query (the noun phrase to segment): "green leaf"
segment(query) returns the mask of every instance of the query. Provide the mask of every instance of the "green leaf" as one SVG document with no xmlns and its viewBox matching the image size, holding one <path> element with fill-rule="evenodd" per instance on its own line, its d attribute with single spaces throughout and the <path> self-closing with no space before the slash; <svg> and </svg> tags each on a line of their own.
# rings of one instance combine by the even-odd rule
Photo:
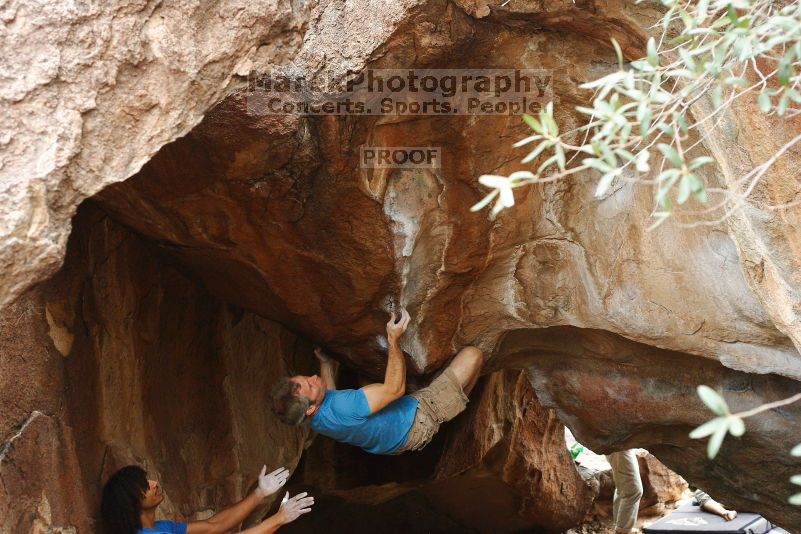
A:
<svg viewBox="0 0 801 534">
<path fill-rule="evenodd" d="M 630 63 L 631 67 L 638 71 L 643 72 L 653 72 L 654 68 L 645 60 L 635 60 Z"/>
<path fill-rule="evenodd" d="M 786 93 L 789 98 L 794 102 L 797 103 L 801 103 L 801 93 L 793 89 L 788 89 Z"/>
<path fill-rule="evenodd" d="M 670 39 L 667 44 L 674 45 L 681 44 L 693 40 L 692 36 L 686 35 L 680 35 Z"/>
<path fill-rule="evenodd" d="M 542 127 L 538 121 L 533 117 L 527 114 L 524 114 L 523 117 L 524 122 L 532 128 L 536 132 L 541 134 L 543 131 Z"/>
<path fill-rule="evenodd" d="M 750 41 L 746 39 L 738 39 L 734 44 L 733 49 L 738 58 L 739 61 L 742 61 L 752 56 L 753 54 L 753 49 Z"/>
<path fill-rule="evenodd" d="M 798 444 L 792 449 L 790 454 L 793 456 L 797 457 L 801 456 L 801 444 Z"/>
<path fill-rule="evenodd" d="M 736 85 L 745 88 L 749 86 L 748 81 L 743 78 L 739 77 L 728 77 L 730 78 L 726 78 L 724 83 L 728 85 Z"/>
<path fill-rule="evenodd" d="M 711 61 L 704 64 L 704 69 L 713 77 L 717 79 L 721 75 L 721 71 L 720 66 L 713 61 Z"/>
<path fill-rule="evenodd" d="M 624 59 L 621 47 L 615 38 L 610 38 L 615 51 L 618 60 L 619 66 L 621 70 L 623 69 Z"/>
<path fill-rule="evenodd" d="M 675 95 L 666 91 L 659 89 L 654 93 L 651 97 L 653 101 L 659 104 L 665 104 L 671 101 L 675 96 Z"/>
<path fill-rule="evenodd" d="M 665 159 L 667 159 L 676 167 L 681 167 L 683 164 L 683 162 L 677 151 L 671 146 L 664 143 L 659 143 L 657 147 L 663 155 Z"/>
<path fill-rule="evenodd" d="M 704 182 L 695 174 L 691 173 L 687 175 L 690 185 L 692 192 L 697 192 L 704 189 Z"/>
<path fill-rule="evenodd" d="M 618 164 L 617 158 L 610 148 L 603 142 L 599 147 L 603 156 L 604 161 L 613 168 L 616 168 Z"/>
<path fill-rule="evenodd" d="M 682 8 L 679 12 L 680 17 L 685 25 L 685 29 L 687 30 L 695 28 L 696 24 L 696 20 L 689 12 Z"/>
<path fill-rule="evenodd" d="M 681 180 L 676 200 L 680 204 L 684 204 L 689 197 L 692 190 L 691 187 L 691 183 L 689 179 L 689 175 L 684 175 Z"/>
<path fill-rule="evenodd" d="M 675 135 L 675 132 L 672 126 L 668 124 L 663 122 L 658 122 L 657 126 L 664 134 L 671 137 Z"/>
<path fill-rule="evenodd" d="M 719 451 L 728 429 L 728 420 L 722 419 L 723 423 L 717 428 L 709 440 L 707 447 L 707 455 L 709 459 L 714 459 Z"/>
<path fill-rule="evenodd" d="M 757 101 L 760 109 L 763 113 L 768 113 L 770 110 L 772 105 L 770 96 L 767 93 L 763 92 L 758 95 Z"/>
<path fill-rule="evenodd" d="M 648 172 L 650 169 L 648 162 L 650 155 L 648 151 L 644 149 L 636 155 L 636 170 L 643 173 Z"/>
<path fill-rule="evenodd" d="M 640 128 L 640 135 L 645 138 L 651 125 L 652 113 L 650 106 L 648 106 L 647 102 L 641 102 L 638 107 L 637 112 L 637 120 L 639 124 Z"/>
<path fill-rule="evenodd" d="M 621 80 L 626 76 L 625 72 L 620 71 L 616 71 L 608 75 L 596 80 L 582 84 L 579 87 L 583 89 L 592 89 L 603 86 L 611 85 L 615 84 Z"/>
<path fill-rule="evenodd" d="M 700 439 L 711 435 L 717 430 L 720 425 L 725 423 L 723 418 L 715 418 L 699 426 L 689 433 L 689 437 L 693 439 Z"/>
<path fill-rule="evenodd" d="M 649 64 L 653 67 L 657 67 L 659 64 L 659 60 L 657 51 L 656 44 L 654 37 L 650 37 L 647 43 L 647 59 Z"/>
<path fill-rule="evenodd" d="M 542 137 L 541 135 L 533 135 L 528 137 L 527 137 L 513 144 L 513 148 L 517 148 L 525 145 L 529 143 L 543 138 Z"/>
<path fill-rule="evenodd" d="M 792 67 L 790 62 L 786 58 L 782 58 L 779 62 L 777 69 L 777 76 L 780 84 L 785 86 L 790 84 L 790 80 L 792 76 Z"/>
<path fill-rule="evenodd" d="M 558 157 L 556 154 L 543 161 L 541 164 L 538 168 L 537 173 L 537 174 L 541 174 L 546 168 L 554 163 L 558 162 Z"/>
<path fill-rule="evenodd" d="M 801 505 L 801 493 L 799 493 L 792 496 L 788 499 L 788 502 L 793 505 L 797 506 Z"/>
<path fill-rule="evenodd" d="M 784 93 L 780 98 L 778 104 L 776 108 L 776 112 L 778 116 L 783 116 L 787 108 L 788 98 L 788 94 Z"/>
<path fill-rule="evenodd" d="M 646 230 L 648 232 L 652 231 L 664 222 L 670 216 L 670 212 L 661 211 L 655 212 L 651 215 L 656 219 L 654 223 L 649 226 Z"/>
<path fill-rule="evenodd" d="M 614 150 L 614 152 L 620 156 L 623 159 L 628 162 L 634 159 L 634 155 L 632 154 L 628 151 L 624 149 L 620 148 Z"/>
<path fill-rule="evenodd" d="M 681 132 L 686 134 L 688 131 L 688 126 L 684 116 L 677 112 L 673 112 L 673 117 L 676 123 L 678 123 Z"/>
<path fill-rule="evenodd" d="M 792 476 L 791 475 L 790 482 L 797 485 L 801 485 L 801 475 L 797 474 Z"/>
<path fill-rule="evenodd" d="M 618 171 L 614 171 L 606 173 L 602 176 L 597 186 L 595 194 L 596 197 L 600 197 L 604 195 L 607 191 L 611 185 Z"/>
<path fill-rule="evenodd" d="M 515 185 L 527 182 L 528 181 L 532 181 L 537 179 L 536 175 L 529 171 L 515 171 L 510 174 L 508 178 L 509 183 L 514 187 Z"/>
<path fill-rule="evenodd" d="M 745 426 L 742 418 L 732 416 L 728 418 L 729 422 L 729 432 L 732 436 L 738 437 L 742 436 L 745 432 Z"/>
<path fill-rule="evenodd" d="M 785 32 L 793 32 L 796 30 L 797 22 L 794 18 L 786 16 L 777 16 L 772 16 L 771 23 L 774 25 L 779 27 Z"/>
<path fill-rule="evenodd" d="M 495 188 L 495 190 L 491 192 L 487 195 L 480 201 L 471 207 L 469 211 L 474 212 L 481 210 L 486 206 L 499 194 L 499 190 Z"/>
<path fill-rule="evenodd" d="M 560 169 L 560 170 L 564 171 L 566 166 L 566 161 L 565 154 L 563 148 L 560 144 L 555 144 L 555 150 L 557 159 L 557 163 Z"/>
<path fill-rule="evenodd" d="M 666 72 L 665 75 L 670 77 L 677 78 L 695 78 L 695 73 L 688 69 L 673 69 Z"/>
<path fill-rule="evenodd" d="M 739 23 L 739 17 L 734 6 L 730 3 L 728 6 L 727 10 L 727 14 L 733 25 L 737 26 Z"/>
<path fill-rule="evenodd" d="M 682 188 L 684 187 L 688 188 L 694 195 L 697 200 L 702 203 L 706 203 L 707 197 L 703 181 L 695 174 L 690 173 L 683 176 L 680 191 L 680 195 L 689 193 L 682 193 Z M 680 200 L 680 203 L 687 199 L 685 197 L 684 200 Z"/>
<path fill-rule="evenodd" d="M 668 187 L 663 187 L 658 190 L 655 196 L 656 201 L 663 211 L 670 211 L 672 206 L 670 199 L 667 195 L 670 189 L 669 185 Z"/>
<path fill-rule="evenodd" d="M 538 156 L 547 148 L 552 144 L 547 141 L 543 141 L 535 147 L 530 153 L 521 160 L 521 163 L 528 163 L 534 160 Z"/>
<path fill-rule="evenodd" d="M 694 192 L 694 193 L 696 200 L 700 202 L 705 204 L 707 201 L 707 194 L 705 189 L 701 189 L 699 190 Z"/>
<path fill-rule="evenodd" d="M 712 103 L 715 108 L 721 107 L 722 101 L 723 87 L 720 85 L 716 85 L 711 94 Z"/>
<path fill-rule="evenodd" d="M 559 134 L 558 126 L 550 113 L 547 113 L 544 109 L 540 113 L 540 119 L 542 123 L 545 127 L 550 135 L 556 138 Z"/>
<path fill-rule="evenodd" d="M 632 128 L 632 123 L 626 122 L 621 129 L 619 133 L 619 140 L 624 143 L 626 143 L 630 136 Z"/>
<path fill-rule="evenodd" d="M 598 170 L 603 173 L 612 172 L 614 169 L 599 159 L 591 158 L 587 158 L 582 160 L 582 164 L 589 166 Z"/>
<path fill-rule="evenodd" d="M 676 6 L 672 5 L 668 11 L 664 14 L 661 21 L 661 25 L 663 29 L 663 32 L 666 31 L 672 19 L 674 11 L 676 10 Z"/>
<path fill-rule="evenodd" d="M 695 72 L 697 68 L 696 64 L 694 60 L 686 48 L 679 48 L 679 54 L 682 60 L 685 64 L 691 71 Z"/>
<path fill-rule="evenodd" d="M 680 172 L 678 169 L 672 168 L 662 171 L 656 178 L 656 182 L 666 181 L 670 181 L 669 188 L 678 176 L 679 176 Z"/>
<path fill-rule="evenodd" d="M 707 156 L 701 156 L 692 160 L 688 166 L 689 170 L 694 170 L 704 165 L 714 162 L 715 160 L 714 158 Z"/>
<path fill-rule="evenodd" d="M 699 24 L 703 23 L 707 16 L 709 0 L 699 0 L 696 7 L 696 19 Z"/>
<path fill-rule="evenodd" d="M 697 391 L 699 396 L 706 406 L 719 416 L 727 416 L 731 414 L 724 398 L 716 391 L 705 385 L 699 385 Z"/>
</svg>

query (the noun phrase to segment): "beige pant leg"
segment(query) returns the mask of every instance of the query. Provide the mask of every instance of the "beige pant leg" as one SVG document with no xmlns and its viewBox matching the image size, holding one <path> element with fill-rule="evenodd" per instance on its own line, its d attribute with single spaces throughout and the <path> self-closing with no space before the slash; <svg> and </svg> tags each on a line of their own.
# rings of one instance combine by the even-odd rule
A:
<svg viewBox="0 0 801 534">
<path fill-rule="evenodd" d="M 613 505 L 613 519 L 616 530 L 631 531 L 634 527 L 637 519 L 639 504 L 643 490 L 635 451 L 632 449 L 609 454 L 606 457 L 612 468 L 612 474 L 615 486 Z"/>
</svg>

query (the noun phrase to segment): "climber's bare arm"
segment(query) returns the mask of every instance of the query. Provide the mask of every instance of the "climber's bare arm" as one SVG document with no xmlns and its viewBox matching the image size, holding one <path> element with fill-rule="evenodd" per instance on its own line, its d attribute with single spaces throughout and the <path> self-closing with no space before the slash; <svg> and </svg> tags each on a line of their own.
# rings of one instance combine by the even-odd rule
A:
<svg viewBox="0 0 801 534">
<path fill-rule="evenodd" d="M 391 313 L 391 319 L 387 324 L 388 358 L 384 382 L 371 384 L 361 388 L 367 399 L 371 414 L 379 411 L 392 402 L 405 395 L 405 362 L 403 353 L 399 346 L 399 338 L 405 331 L 410 321 L 410 315 L 406 310 L 402 309 L 400 318 L 396 324 L 395 319 L 395 314 Z"/>
<path fill-rule="evenodd" d="M 336 373 L 339 365 L 337 361 L 333 360 L 330 356 L 326 355 L 320 347 L 316 347 L 314 353 L 320 363 L 320 376 L 327 389 L 332 390 L 336 390 Z"/>
</svg>

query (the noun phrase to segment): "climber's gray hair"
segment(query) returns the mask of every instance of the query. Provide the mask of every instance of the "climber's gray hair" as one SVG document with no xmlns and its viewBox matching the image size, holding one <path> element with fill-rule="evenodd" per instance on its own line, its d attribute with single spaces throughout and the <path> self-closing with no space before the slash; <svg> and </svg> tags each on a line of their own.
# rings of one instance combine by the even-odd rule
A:
<svg viewBox="0 0 801 534">
<path fill-rule="evenodd" d="M 306 412 L 310 405 L 309 399 L 298 394 L 299 384 L 284 376 L 274 385 L 271 392 L 272 410 L 279 419 L 287 424 L 295 426 L 299 425 L 307 419 Z"/>
</svg>

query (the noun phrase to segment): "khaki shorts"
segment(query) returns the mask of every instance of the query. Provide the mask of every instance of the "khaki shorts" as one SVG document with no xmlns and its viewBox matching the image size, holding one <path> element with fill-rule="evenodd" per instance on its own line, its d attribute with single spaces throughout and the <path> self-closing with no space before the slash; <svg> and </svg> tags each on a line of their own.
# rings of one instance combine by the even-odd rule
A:
<svg viewBox="0 0 801 534">
<path fill-rule="evenodd" d="M 408 451 L 420 450 L 428 444 L 439 429 L 440 425 L 452 419 L 466 408 L 468 399 L 451 368 L 446 368 L 430 385 L 411 394 L 419 401 L 414 420 L 404 443 L 394 454 L 397 454 Z"/>
</svg>

